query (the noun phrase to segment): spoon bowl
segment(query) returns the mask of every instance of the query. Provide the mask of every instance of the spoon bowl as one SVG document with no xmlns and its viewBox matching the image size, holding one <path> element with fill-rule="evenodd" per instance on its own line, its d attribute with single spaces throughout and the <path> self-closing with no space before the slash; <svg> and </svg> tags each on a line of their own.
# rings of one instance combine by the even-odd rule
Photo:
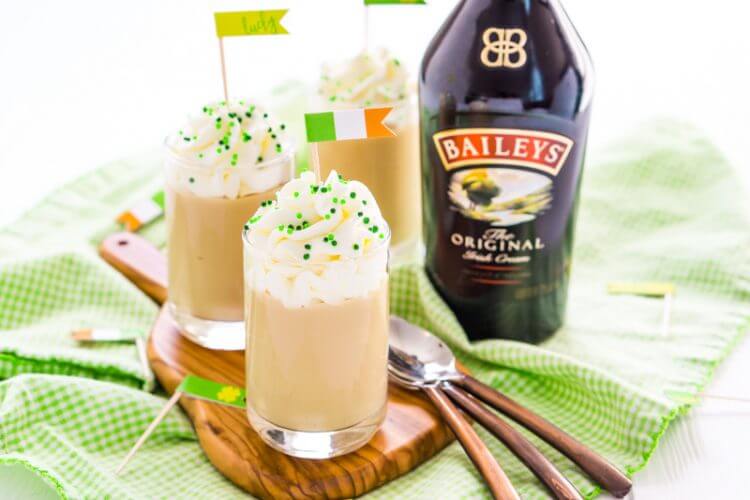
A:
<svg viewBox="0 0 750 500">
<path fill-rule="evenodd" d="M 401 380 L 411 388 L 415 388 L 438 384 L 442 381 L 454 379 L 460 376 L 457 370 L 455 357 L 449 348 L 439 339 L 424 329 L 418 328 L 401 318 L 391 315 L 390 322 L 389 349 L 389 370 L 396 380 Z"/>
</svg>

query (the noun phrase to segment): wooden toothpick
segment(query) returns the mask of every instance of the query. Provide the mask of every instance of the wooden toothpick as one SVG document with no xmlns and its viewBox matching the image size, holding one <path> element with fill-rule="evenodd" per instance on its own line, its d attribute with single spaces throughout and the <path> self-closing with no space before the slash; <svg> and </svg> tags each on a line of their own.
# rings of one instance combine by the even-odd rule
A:
<svg viewBox="0 0 750 500">
<path fill-rule="evenodd" d="M 137 350 L 138 357 L 144 374 L 144 378 L 148 380 L 152 378 L 150 367 L 149 368 L 147 353 L 145 341 L 140 337 L 135 337 L 135 343 Z"/>
<path fill-rule="evenodd" d="M 670 333 L 671 313 L 673 295 L 671 292 L 665 294 L 663 298 L 663 308 L 661 330 L 662 336 L 668 337 Z"/>
<path fill-rule="evenodd" d="M 115 475 L 119 475 L 131 460 L 135 454 L 142 445 L 168 413 L 177 403 L 182 395 L 182 391 L 176 391 L 162 409 L 157 416 L 149 425 L 145 431 L 140 437 L 121 463 L 115 471 Z"/>
<path fill-rule="evenodd" d="M 218 37 L 220 57 L 220 61 L 222 77 L 223 89 L 225 102 L 228 106 L 229 103 L 228 90 L 227 84 L 226 69 L 224 51 L 223 37 Z"/>
<path fill-rule="evenodd" d="M 321 174 L 320 160 L 319 156 L 318 143 L 314 142 L 310 144 L 310 154 L 312 170 L 318 183 L 322 181 Z"/>
</svg>

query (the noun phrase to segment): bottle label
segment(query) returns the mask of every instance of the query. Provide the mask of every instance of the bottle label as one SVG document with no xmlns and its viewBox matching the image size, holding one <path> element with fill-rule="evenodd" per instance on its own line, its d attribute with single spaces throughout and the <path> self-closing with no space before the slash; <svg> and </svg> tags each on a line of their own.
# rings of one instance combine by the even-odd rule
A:
<svg viewBox="0 0 750 500">
<path fill-rule="evenodd" d="M 447 171 L 466 166 L 491 164 L 496 165 L 515 165 L 535 169 L 556 176 L 566 160 L 574 144 L 572 140 L 559 134 L 515 129 L 488 129 L 466 128 L 438 132 L 432 137 L 443 165 Z"/>
<path fill-rule="evenodd" d="M 555 195 L 555 180 L 563 169 L 574 146 L 574 140 L 558 133 L 510 128 L 461 128 L 441 131 L 432 135 L 435 147 L 447 177 L 445 197 L 448 209 L 459 214 L 466 223 L 456 223 L 444 234 L 453 253 L 469 266 L 464 268 L 464 279 L 480 285 L 520 285 L 530 276 L 527 267 L 536 253 L 545 251 L 551 231 L 536 228 L 535 221 L 551 211 Z M 557 246 L 558 237 L 553 237 L 553 245 Z"/>
</svg>

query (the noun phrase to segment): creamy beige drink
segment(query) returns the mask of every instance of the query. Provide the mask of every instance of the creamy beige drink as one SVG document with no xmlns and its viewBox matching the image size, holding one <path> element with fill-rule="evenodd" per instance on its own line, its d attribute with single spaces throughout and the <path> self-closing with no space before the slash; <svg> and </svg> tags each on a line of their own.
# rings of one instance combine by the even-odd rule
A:
<svg viewBox="0 0 750 500">
<path fill-rule="evenodd" d="M 396 133 L 397 137 L 368 140 L 356 140 L 320 143 L 318 146 L 323 177 L 334 169 L 347 178 L 358 180 L 367 185 L 378 200 L 382 213 L 390 225 L 392 233 L 392 245 L 398 250 L 417 239 L 421 231 L 421 193 L 419 155 L 418 122 L 414 97 L 408 86 L 408 75 L 401 63 L 384 50 L 372 54 L 362 54 L 338 66 L 324 67 L 319 88 L 320 107 L 327 109 L 342 109 L 360 107 L 393 106 L 393 110 L 384 123 Z"/>
<path fill-rule="evenodd" d="M 290 178 L 294 167 L 293 156 L 285 125 L 275 122 L 264 108 L 239 100 L 228 105 L 221 103 L 205 106 L 200 114 L 191 117 L 181 130 L 167 139 L 166 166 L 166 207 L 168 242 L 168 304 L 173 316 L 189 338 L 207 347 L 226 349 L 242 349 L 244 345 L 243 316 L 242 251 L 241 232 L 247 220 L 262 204 L 269 203 L 278 188 Z"/>
<path fill-rule="evenodd" d="M 323 458 L 349 452 L 367 442 L 384 418 L 387 390 L 388 311 L 388 282 L 387 269 L 389 230 L 370 191 L 359 181 L 346 181 L 333 171 L 324 183 L 316 183 L 312 173 L 306 172 L 279 191 L 273 204 L 261 207 L 248 222 L 249 227 L 245 232 L 245 291 L 247 336 L 246 375 L 249 420 L 268 444 L 288 454 L 312 458 Z"/>
</svg>

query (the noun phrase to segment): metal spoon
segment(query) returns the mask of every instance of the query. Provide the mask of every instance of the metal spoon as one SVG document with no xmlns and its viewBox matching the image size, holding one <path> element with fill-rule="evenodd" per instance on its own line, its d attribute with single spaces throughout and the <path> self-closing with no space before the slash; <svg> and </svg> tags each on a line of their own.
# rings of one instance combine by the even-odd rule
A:
<svg viewBox="0 0 750 500">
<path fill-rule="evenodd" d="M 393 315 L 390 321 L 389 352 L 389 373 L 397 379 L 418 386 L 440 384 L 449 396 L 456 398 L 456 386 L 469 392 L 482 401 L 529 429 L 565 455 L 582 469 L 595 481 L 616 497 L 622 498 L 630 491 L 632 484 L 629 479 L 605 459 L 545 419 L 525 408 L 506 396 L 472 377 L 457 371 L 453 353 L 443 342 L 429 332 Z M 565 484 L 548 477 L 546 481 L 540 474 L 549 474 L 549 470 L 535 469 L 519 454 L 530 451 L 512 447 L 512 436 L 500 434 L 505 430 L 488 428 L 531 468 L 547 486 L 552 488 L 552 484 L 562 485 L 553 489 L 557 494 L 565 494 Z M 483 419 L 473 414 L 471 415 L 481 423 Z M 472 411 L 461 405 L 468 413 Z M 534 457 L 526 456 L 530 460 Z"/>
<path fill-rule="evenodd" d="M 494 498 L 500 500 L 520 500 L 520 497 L 505 473 L 485 444 L 443 391 L 438 383 L 416 384 L 413 380 L 403 379 L 391 372 L 390 375 L 392 380 L 406 388 L 424 391 L 436 407 L 451 429 L 470 458 L 485 480 Z"/>
</svg>

